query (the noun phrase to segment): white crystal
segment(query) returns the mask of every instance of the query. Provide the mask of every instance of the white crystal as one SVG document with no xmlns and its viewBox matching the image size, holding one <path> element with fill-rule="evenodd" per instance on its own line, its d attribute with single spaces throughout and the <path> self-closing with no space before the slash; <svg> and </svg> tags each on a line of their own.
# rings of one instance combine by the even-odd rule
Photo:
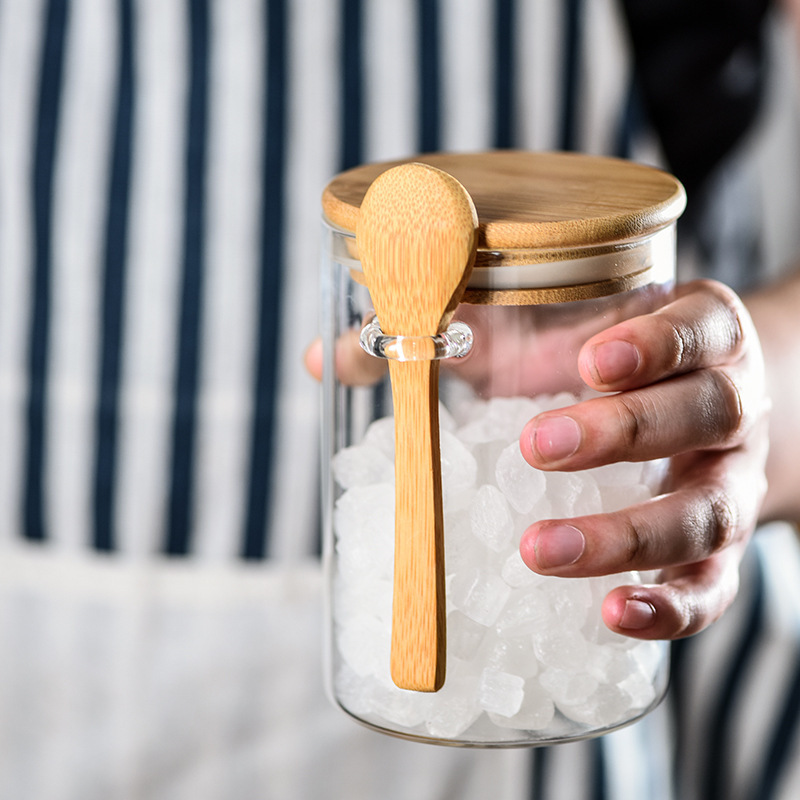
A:
<svg viewBox="0 0 800 800">
<path fill-rule="evenodd" d="M 590 579 L 571 579 L 551 577 L 542 586 L 542 590 L 548 593 L 552 610 L 563 627 L 576 629 L 584 625 L 593 601 Z"/>
<path fill-rule="evenodd" d="M 478 467 L 476 482 L 479 485 L 488 484 L 495 485 L 496 481 L 496 467 L 498 459 L 503 450 L 509 445 L 505 440 L 493 440 L 486 442 L 478 443 L 471 445 L 471 450 L 476 460 Z"/>
<path fill-rule="evenodd" d="M 581 476 L 575 473 L 559 472 L 545 473 L 546 483 L 546 494 L 550 503 L 552 516 L 556 518 L 563 518 L 576 516 L 574 509 L 576 501 L 580 494 L 583 484 Z"/>
<path fill-rule="evenodd" d="M 532 635 L 546 626 L 551 618 L 550 606 L 547 596 L 537 588 L 533 587 L 518 592 L 506 605 L 496 622 L 497 633 L 502 637 L 514 637 L 527 634 Z"/>
<path fill-rule="evenodd" d="M 535 679 L 525 681 L 523 700 L 519 710 L 513 715 L 509 717 L 493 713 L 488 714 L 493 723 L 500 727 L 534 731 L 546 728 L 553 720 L 555 709 L 553 701 L 549 695 L 537 681 Z"/>
<path fill-rule="evenodd" d="M 487 627 L 479 624 L 457 609 L 448 614 L 446 623 L 447 639 L 447 649 L 448 657 L 453 656 L 463 660 L 468 661 L 474 657 L 488 631 Z"/>
<path fill-rule="evenodd" d="M 534 649 L 538 659 L 545 666 L 569 672 L 575 672 L 581 670 L 587 657 L 588 647 L 586 640 L 577 632 L 566 630 L 550 629 L 534 636 Z"/>
<path fill-rule="evenodd" d="M 496 432 L 496 438 L 512 441 L 518 439 L 527 422 L 543 410 L 542 405 L 535 400 L 524 396 L 508 397 L 497 397 L 488 400 L 487 417 Z"/>
<path fill-rule="evenodd" d="M 384 622 L 371 615 L 364 613 L 352 617 L 337 627 L 337 639 L 340 654 L 355 673 L 361 676 L 377 676 L 389 680 L 390 646 L 390 630 Z"/>
<path fill-rule="evenodd" d="M 592 727 L 601 728 L 610 727 L 624 721 L 629 714 L 632 705 L 630 696 L 616 685 L 600 684 L 595 692 L 584 701 L 576 704 L 566 703 L 557 703 L 558 709 L 566 716 L 575 721 Z"/>
<path fill-rule="evenodd" d="M 591 648 L 587 660 L 587 670 L 601 682 L 610 683 L 619 683 L 640 670 L 638 663 L 630 650 L 622 649 L 607 645 L 600 645 Z"/>
<path fill-rule="evenodd" d="M 477 564 L 487 564 L 488 552 L 484 545 L 471 535 L 469 515 L 466 510 L 455 512 L 449 509 L 445 514 L 445 568 L 448 575 L 456 575 L 465 570 L 469 570 Z"/>
<path fill-rule="evenodd" d="M 401 690 L 393 685 L 375 682 L 369 685 L 365 693 L 370 713 L 376 714 L 384 719 L 397 725 L 409 728 L 413 728 L 421 724 L 428 718 L 434 698 L 432 694 Z"/>
<path fill-rule="evenodd" d="M 555 702 L 577 704 L 583 702 L 597 690 L 598 682 L 595 678 L 583 672 L 567 672 L 557 669 L 549 668 L 539 674 L 538 679 L 541 686 Z"/>
<path fill-rule="evenodd" d="M 632 708 L 643 708 L 650 705 L 655 699 L 656 695 L 655 689 L 652 683 L 641 672 L 637 672 L 630 675 L 618 684 L 619 688 L 629 695 Z"/>
<path fill-rule="evenodd" d="M 477 472 L 477 464 L 474 457 L 460 440 L 453 434 L 444 430 L 440 434 L 440 443 L 443 502 L 445 509 L 457 510 L 466 507 L 473 495 Z"/>
<path fill-rule="evenodd" d="M 541 581 L 542 577 L 530 569 L 522 559 L 518 549 L 515 549 L 505 560 L 501 569 L 501 576 L 508 585 L 513 588 L 517 588 L 534 585 Z"/>
<path fill-rule="evenodd" d="M 500 440 L 506 443 L 517 440 L 528 420 L 535 415 L 540 407 L 535 401 L 522 397 L 511 398 L 503 397 L 494 397 L 482 405 L 476 406 L 475 413 L 467 415 L 467 421 L 458 432 L 463 441 L 478 443 Z"/>
<path fill-rule="evenodd" d="M 481 708 L 487 711 L 507 717 L 511 717 L 519 711 L 524 697 L 524 678 L 491 668 L 486 668 L 482 671 L 478 692 L 478 702 Z"/>
<path fill-rule="evenodd" d="M 333 523 L 336 534 L 336 547 L 339 571 L 350 580 L 358 580 L 368 573 L 388 576 L 392 573 L 394 561 L 394 487 L 387 484 L 375 484 L 371 486 L 356 486 L 344 493 L 336 503 L 333 514 Z"/>
<path fill-rule="evenodd" d="M 369 684 L 365 678 L 352 670 L 346 663 L 341 663 L 333 677 L 335 694 L 340 703 L 351 713 L 365 715 L 371 713 L 371 705 L 366 688 Z"/>
<path fill-rule="evenodd" d="M 518 512 L 522 514 L 530 513 L 538 499 L 545 493 L 545 477 L 542 472 L 534 468 L 525 461 L 520 451 L 518 443 L 515 441 L 504 449 L 498 458 L 496 469 L 496 483 L 510 504 Z"/>
<path fill-rule="evenodd" d="M 653 681 L 659 668 L 663 662 L 667 654 L 667 645 L 665 642 L 648 640 L 639 641 L 635 640 L 631 640 L 634 644 L 631 650 L 639 668 L 649 681 Z"/>
<path fill-rule="evenodd" d="M 451 432 L 455 432 L 458 426 L 454 417 L 443 403 L 441 401 L 438 405 L 438 414 L 440 430 L 445 430 Z"/>
<path fill-rule="evenodd" d="M 474 536 L 495 552 L 503 552 L 510 544 L 514 531 L 514 526 L 508 504 L 502 492 L 494 486 L 489 484 L 483 484 L 475 494 L 469 506 L 469 512 L 471 529 Z"/>
<path fill-rule="evenodd" d="M 363 443 L 371 445 L 382 451 L 386 455 L 393 461 L 395 453 L 395 429 L 393 417 L 383 417 L 372 422 L 369 426 L 363 438 Z"/>
<path fill-rule="evenodd" d="M 663 474 L 663 464 L 620 464 L 577 473 L 543 473 L 529 466 L 519 452 L 518 435 L 528 419 L 546 408 L 572 404 L 574 396 L 536 399 L 502 398 L 466 403 L 452 416 L 440 405 L 447 597 L 448 662 L 446 686 L 435 694 L 408 692 L 394 686 L 389 675 L 394 537 L 393 418 L 372 422 L 362 442 L 337 454 L 333 467 L 338 482 L 345 490 L 334 508 L 335 557 L 331 600 L 339 656 L 334 681 L 338 699 L 347 710 L 370 721 L 447 739 L 491 737 L 491 726 L 523 731 L 552 729 L 554 736 L 570 732 L 565 717 L 554 718 L 555 708 L 582 725 L 603 728 L 623 723 L 655 702 L 654 681 L 665 654 L 661 643 L 637 640 L 608 631 L 599 612 L 605 595 L 616 586 L 642 582 L 637 572 L 582 580 L 540 576 L 525 565 L 518 552 L 519 534 L 536 519 L 594 513 L 612 502 L 628 503 L 653 495 L 653 484 Z"/>
<path fill-rule="evenodd" d="M 467 616 L 476 622 L 485 626 L 492 625 L 498 617 L 510 594 L 511 588 L 498 576 L 480 568 L 474 568 L 470 570 L 463 570 L 453 577 L 451 585 L 451 595 L 453 604 Z"/>
<path fill-rule="evenodd" d="M 483 647 L 480 655 L 481 663 L 498 670 L 526 678 L 534 677 L 538 672 L 538 663 L 533 648 L 532 638 L 528 636 L 517 636 L 519 637 L 495 639 L 489 647 Z"/>
<path fill-rule="evenodd" d="M 572 511 L 572 516 L 581 516 L 601 513 L 604 509 L 602 503 L 602 499 L 600 489 L 596 482 L 590 477 L 579 476 L 582 484 L 579 492 L 575 498 Z"/>
<path fill-rule="evenodd" d="M 373 573 L 361 576 L 361 580 L 353 580 L 345 576 L 338 576 L 333 587 L 333 609 L 338 619 L 345 621 L 356 615 L 363 613 L 365 609 L 369 609 L 370 613 L 385 624 L 390 626 L 392 617 L 393 587 L 391 579 L 388 575 L 384 577 L 377 576 Z"/>
<path fill-rule="evenodd" d="M 538 398 L 538 405 L 542 408 L 540 412 L 564 408 L 574 404 L 581 398 L 570 392 L 560 392 L 549 396 L 543 395 Z"/>
<path fill-rule="evenodd" d="M 478 718 L 483 713 L 477 701 L 478 677 L 453 658 L 453 662 L 448 664 L 447 675 L 444 686 L 436 695 L 425 724 L 428 733 L 436 738 L 453 739 L 463 734 Z"/>
<path fill-rule="evenodd" d="M 377 447 L 369 444 L 354 445 L 339 451 L 332 460 L 333 473 L 338 483 L 345 489 L 379 483 L 391 483 L 394 478 L 394 465 L 392 459 Z"/>
<path fill-rule="evenodd" d="M 334 511 L 333 519 L 339 568 L 342 573 L 355 580 L 369 572 L 384 574 L 391 574 L 394 555 L 394 516 L 395 496 L 394 487 L 388 484 L 376 484 L 368 486 L 351 488 L 338 499 Z"/>
</svg>

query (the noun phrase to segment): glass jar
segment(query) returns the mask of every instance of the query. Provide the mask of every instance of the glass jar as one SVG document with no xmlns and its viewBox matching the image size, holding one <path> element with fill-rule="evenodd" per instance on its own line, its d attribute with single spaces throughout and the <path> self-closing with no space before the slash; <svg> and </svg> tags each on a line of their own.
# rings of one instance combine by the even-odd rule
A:
<svg viewBox="0 0 800 800">
<path fill-rule="evenodd" d="M 581 154 L 503 152 L 415 157 L 454 176 L 470 194 L 479 216 L 478 250 L 468 286 L 449 329 L 435 338 L 435 348 L 416 348 L 414 339 L 382 334 L 361 269 L 355 233 L 360 202 L 375 177 L 395 164 L 366 165 L 336 176 L 324 192 L 325 236 L 323 279 L 324 384 L 323 485 L 329 691 L 336 704 L 359 721 L 384 732 L 419 741 L 485 747 L 545 744 L 603 734 L 644 716 L 662 700 L 668 680 L 667 644 L 621 636 L 605 628 L 599 612 L 604 597 L 613 587 L 649 579 L 636 573 L 581 579 L 543 577 L 529 570 L 518 553 L 520 536 L 534 521 L 612 511 L 658 494 L 665 470 L 664 462 L 623 463 L 577 472 L 540 472 L 524 462 L 517 441 L 526 422 L 541 411 L 572 404 L 591 395 L 578 373 L 577 354 L 587 338 L 618 321 L 658 308 L 669 299 L 674 280 L 675 222 L 685 204 L 683 188 L 671 175 L 639 164 Z M 439 420 L 446 590 L 446 679 L 439 691 L 419 692 L 396 687 L 390 675 L 394 544 L 394 424 L 387 361 L 431 356 L 440 360 Z"/>
</svg>

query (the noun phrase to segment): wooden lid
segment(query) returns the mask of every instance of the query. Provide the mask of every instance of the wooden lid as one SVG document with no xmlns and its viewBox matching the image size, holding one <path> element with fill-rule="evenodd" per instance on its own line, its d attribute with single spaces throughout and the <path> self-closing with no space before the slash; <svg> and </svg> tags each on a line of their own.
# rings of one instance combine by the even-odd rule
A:
<svg viewBox="0 0 800 800">
<path fill-rule="evenodd" d="M 537 153 L 517 151 L 494 151 L 474 154 L 439 154 L 421 155 L 403 161 L 369 164 L 344 172 L 332 180 L 323 193 L 323 210 L 329 222 L 347 231 L 355 231 L 361 202 L 368 187 L 377 175 L 396 164 L 412 161 L 427 163 L 448 172 L 462 183 L 474 201 L 479 217 L 479 248 L 487 250 L 582 248 L 633 240 L 645 236 L 673 223 L 685 208 L 685 193 L 679 181 L 669 174 L 654 168 L 618 159 L 571 153 Z"/>
</svg>

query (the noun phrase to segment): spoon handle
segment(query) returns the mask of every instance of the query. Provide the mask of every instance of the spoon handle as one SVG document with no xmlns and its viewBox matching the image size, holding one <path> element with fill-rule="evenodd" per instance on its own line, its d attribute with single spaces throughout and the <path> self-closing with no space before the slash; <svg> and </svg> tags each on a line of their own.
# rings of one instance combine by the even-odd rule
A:
<svg viewBox="0 0 800 800">
<path fill-rule="evenodd" d="M 389 361 L 394 406 L 396 451 L 395 460 L 396 492 L 394 588 L 391 654 L 391 673 L 393 681 L 401 688 L 419 691 L 437 691 L 444 684 L 446 648 L 445 621 L 444 540 L 438 414 L 438 361 Z"/>
</svg>

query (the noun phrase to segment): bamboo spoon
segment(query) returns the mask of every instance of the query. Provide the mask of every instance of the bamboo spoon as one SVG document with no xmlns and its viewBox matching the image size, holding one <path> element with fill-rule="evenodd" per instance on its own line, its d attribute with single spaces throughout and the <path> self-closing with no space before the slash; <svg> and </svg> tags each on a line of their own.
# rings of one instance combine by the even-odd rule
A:
<svg viewBox="0 0 800 800">
<path fill-rule="evenodd" d="M 413 163 L 399 166 L 382 173 L 370 186 L 360 206 L 356 240 L 366 282 L 384 335 L 428 338 L 445 330 L 466 286 L 476 256 L 478 217 L 471 199 L 461 184 L 447 173 L 426 165 Z M 423 339 L 414 361 L 389 360 L 395 419 L 396 459 L 395 564 L 391 656 L 391 676 L 397 687 L 419 691 L 437 691 L 444 684 L 446 639 L 445 630 L 444 548 L 438 414 L 438 361 L 432 359 L 433 341 Z"/>
</svg>

